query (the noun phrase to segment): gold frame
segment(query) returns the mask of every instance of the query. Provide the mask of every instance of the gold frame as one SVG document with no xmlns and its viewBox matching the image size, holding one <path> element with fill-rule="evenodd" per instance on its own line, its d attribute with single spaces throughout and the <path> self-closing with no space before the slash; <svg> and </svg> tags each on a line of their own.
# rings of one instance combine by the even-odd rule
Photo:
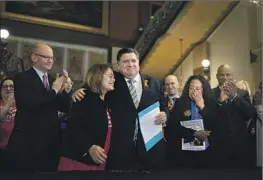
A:
<svg viewBox="0 0 263 180">
<path fill-rule="evenodd" d="M 109 34 L 108 29 L 109 31 L 109 3 L 108 1 L 104 1 L 103 3 L 102 12 L 102 28 L 98 28 L 82 25 L 71 23 L 54 20 L 47 19 L 43 18 L 36 17 L 25 15 L 7 12 L 3 12 L 1 13 L 1 17 L 8 19 L 25 22 L 32 23 L 36 24 L 49 26 L 56 27 L 73 30 L 80 31 L 88 32 L 96 34 L 108 35 Z"/>
</svg>

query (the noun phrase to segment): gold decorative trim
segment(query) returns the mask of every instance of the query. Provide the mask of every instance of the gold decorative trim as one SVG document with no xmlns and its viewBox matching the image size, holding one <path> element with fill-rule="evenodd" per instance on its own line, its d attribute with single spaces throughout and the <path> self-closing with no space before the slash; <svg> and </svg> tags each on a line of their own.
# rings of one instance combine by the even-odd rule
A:
<svg viewBox="0 0 263 180">
<path fill-rule="evenodd" d="M 47 19 L 43 18 L 36 17 L 25 15 L 8 12 L 3 12 L 1 13 L 1 17 L 8 19 L 25 22 L 32 23 L 36 24 L 49 26 L 73 30 L 80 31 L 88 32 L 96 34 L 108 35 L 109 17 L 108 18 L 109 12 L 109 2 L 105 1 L 104 3 L 103 1 L 102 20 L 102 28 L 98 28 L 82 25 L 71 23 L 54 20 Z"/>
</svg>

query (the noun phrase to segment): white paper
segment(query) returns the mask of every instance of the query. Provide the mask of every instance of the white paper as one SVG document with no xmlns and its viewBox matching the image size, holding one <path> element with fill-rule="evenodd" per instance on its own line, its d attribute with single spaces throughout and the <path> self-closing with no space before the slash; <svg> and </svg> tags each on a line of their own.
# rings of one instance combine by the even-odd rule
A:
<svg viewBox="0 0 263 180">
<path fill-rule="evenodd" d="M 182 139 L 182 150 L 195 151 L 202 151 L 206 150 L 206 149 L 209 145 L 208 141 L 201 141 L 196 138 L 187 139 L 183 138 Z M 190 128 L 194 130 L 204 130 L 203 120 L 201 119 L 196 119 L 198 120 L 181 121 L 181 125 L 187 128 Z"/>
<path fill-rule="evenodd" d="M 162 128 L 162 124 L 158 125 L 157 126 L 154 122 L 156 117 L 160 111 L 159 105 L 160 106 L 159 102 L 157 102 L 145 109 L 139 113 L 139 122 L 141 131 L 145 145 L 147 151 L 149 150 L 163 138 Z"/>
</svg>

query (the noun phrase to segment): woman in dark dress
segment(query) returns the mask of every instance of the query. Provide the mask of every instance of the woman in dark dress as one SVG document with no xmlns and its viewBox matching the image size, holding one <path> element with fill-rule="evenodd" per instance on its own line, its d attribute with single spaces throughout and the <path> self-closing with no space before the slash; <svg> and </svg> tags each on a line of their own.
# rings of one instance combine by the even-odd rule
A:
<svg viewBox="0 0 263 180">
<path fill-rule="evenodd" d="M 107 154 L 110 146 L 111 132 L 112 125 L 110 115 L 110 109 L 104 99 L 106 93 L 113 90 L 115 80 L 113 71 L 109 65 L 101 64 L 96 64 L 90 68 L 86 76 L 84 88 L 86 88 L 85 92 L 86 94 L 83 100 L 73 103 L 71 111 L 69 115 L 67 128 L 63 148 L 63 157 L 60 158 L 59 171 L 85 170 L 104 170 L 107 159 Z"/>
<path fill-rule="evenodd" d="M 188 80 L 185 85 L 182 95 L 176 102 L 173 109 L 170 117 L 167 124 L 168 148 L 168 154 L 169 164 L 173 167 L 195 168 L 204 167 L 209 167 L 210 165 L 209 159 L 211 156 L 210 152 L 209 139 L 211 127 L 213 124 L 214 117 L 216 109 L 216 102 L 214 98 L 209 84 L 207 80 L 203 77 L 199 75 L 192 75 Z M 203 128 L 196 129 L 182 126 L 182 123 L 189 122 L 195 122 L 191 120 L 198 120 L 202 119 L 203 124 Z M 182 144 L 186 144 L 191 145 L 196 145 L 190 149 L 183 148 Z M 205 141 L 205 145 L 203 149 L 199 148 L 198 145 L 202 145 Z"/>
</svg>

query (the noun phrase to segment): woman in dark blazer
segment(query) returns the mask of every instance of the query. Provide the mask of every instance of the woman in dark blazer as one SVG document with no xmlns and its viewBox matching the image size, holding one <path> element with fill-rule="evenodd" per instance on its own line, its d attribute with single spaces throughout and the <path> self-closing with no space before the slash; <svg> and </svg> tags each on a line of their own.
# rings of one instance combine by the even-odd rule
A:
<svg viewBox="0 0 263 180">
<path fill-rule="evenodd" d="M 62 152 L 64 156 L 60 158 L 59 171 L 86 170 L 104 170 L 107 159 L 107 153 L 110 147 L 111 131 L 112 123 L 111 125 L 110 110 L 104 99 L 106 93 L 113 90 L 115 81 L 114 74 L 109 65 L 101 64 L 96 64 L 90 68 L 86 76 L 85 90 L 86 96 L 80 101 L 73 103 L 69 116 L 68 123 Z"/>
<path fill-rule="evenodd" d="M 210 134 L 210 129 L 213 124 L 216 102 L 213 97 L 213 95 L 209 84 L 205 78 L 199 75 L 192 75 L 188 80 L 185 85 L 182 95 L 176 102 L 173 109 L 170 117 L 167 124 L 168 148 L 168 154 L 169 164 L 173 167 L 186 167 L 190 168 L 207 167 L 211 164 L 209 162 L 210 150 L 210 146 L 206 150 L 200 151 L 196 151 L 182 150 L 182 138 L 187 140 L 195 142 L 195 139 L 208 141 Z M 206 130 L 195 130 L 181 126 L 181 121 L 195 120 L 196 119 L 203 119 L 204 129 Z"/>
</svg>

